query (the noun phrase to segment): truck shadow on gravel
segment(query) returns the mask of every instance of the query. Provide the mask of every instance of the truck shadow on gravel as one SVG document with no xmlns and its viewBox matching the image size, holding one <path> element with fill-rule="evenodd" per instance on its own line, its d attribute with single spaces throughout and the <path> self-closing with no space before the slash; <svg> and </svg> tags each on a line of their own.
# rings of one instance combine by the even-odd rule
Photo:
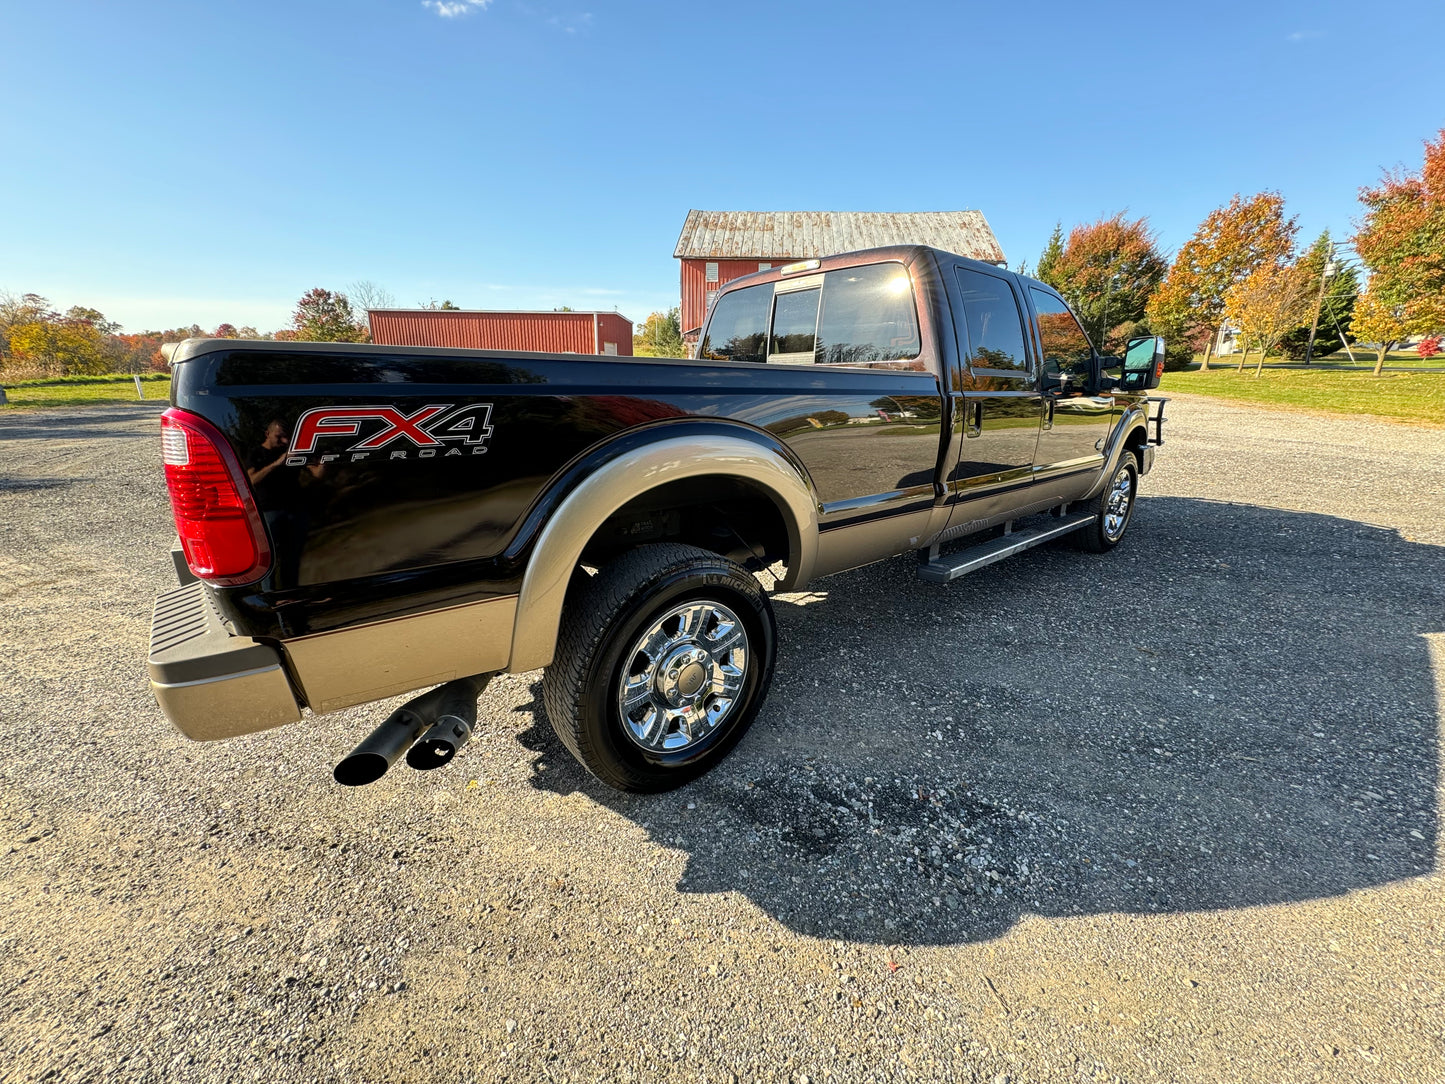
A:
<svg viewBox="0 0 1445 1084">
<path fill-rule="evenodd" d="M 1432 871 L 1437 833 L 1437 696 L 1425 634 L 1442 632 L 1445 548 L 1409 542 L 1396 532 L 1329 516 L 1181 498 L 1144 499 L 1128 540 L 1112 554 L 1098 558 L 1063 547 L 1037 550 L 940 589 L 919 582 L 903 559 L 821 581 L 816 592 L 777 599 L 782 648 L 771 696 L 746 740 L 718 770 L 680 791 L 651 798 L 618 794 L 585 775 L 555 739 L 538 698 L 523 743 L 535 752 L 533 785 L 561 793 L 579 791 L 646 828 L 657 843 L 687 854 L 681 893 L 741 892 L 779 922 L 807 935 L 892 944 L 948 944 L 996 937 L 1022 916 L 1195 911 L 1307 900 L 1388 883 Z"/>
</svg>

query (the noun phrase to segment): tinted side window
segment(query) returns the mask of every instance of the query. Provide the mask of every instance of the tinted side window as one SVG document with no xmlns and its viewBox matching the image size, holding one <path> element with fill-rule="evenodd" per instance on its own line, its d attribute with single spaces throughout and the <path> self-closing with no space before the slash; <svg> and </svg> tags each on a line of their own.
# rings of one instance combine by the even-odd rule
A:
<svg viewBox="0 0 1445 1084">
<path fill-rule="evenodd" d="M 1052 295 L 1031 287 L 1030 291 L 1035 309 L 1038 315 L 1039 333 L 1043 351 L 1045 373 L 1052 374 L 1088 375 L 1093 352 L 1088 338 L 1067 306 Z"/>
<path fill-rule="evenodd" d="M 822 308 L 818 331 L 817 361 L 824 364 L 853 365 L 915 358 L 921 347 L 911 279 L 902 264 L 888 263 L 829 271 L 824 278 Z"/>
<path fill-rule="evenodd" d="M 771 341 L 769 355 L 805 355 L 801 357 L 783 357 L 776 360 L 813 363 L 816 347 L 819 299 L 820 289 L 814 288 L 777 294 L 775 301 Z"/>
<path fill-rule="evenodd" d="M 969 364 L 971 368 L 1016 371 L 1028 371 L 1023 322 L 1011 288 L 1007 282 L 997 277 L 959 267 L 956 272 L 965 312 L 971 354 Z"/>
<path fill-rule="evenodd" d="M 726 293 L 718 299 L 698 351 L 698 358 L 760 363 L 764 362 L 768 320 L 773 290 L 771 283 Z"/>
</svg>

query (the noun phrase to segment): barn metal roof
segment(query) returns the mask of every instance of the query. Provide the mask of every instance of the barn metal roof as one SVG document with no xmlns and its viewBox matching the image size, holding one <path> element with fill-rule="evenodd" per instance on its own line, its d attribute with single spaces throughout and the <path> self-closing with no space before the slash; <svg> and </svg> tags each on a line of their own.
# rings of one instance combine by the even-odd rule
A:
<svg viewBox="0 0 1445 1084">
<path fill-rule="evenodd" d="M 1000 247 L 981 211 L 921 212 L 731 212 L 690 209 L 673 255 L 682 259 L 807 259 L 878 247 L 912 244 L 931 246 L 979 260 L 998 263 L 1005 261 Z"/>
</svg>

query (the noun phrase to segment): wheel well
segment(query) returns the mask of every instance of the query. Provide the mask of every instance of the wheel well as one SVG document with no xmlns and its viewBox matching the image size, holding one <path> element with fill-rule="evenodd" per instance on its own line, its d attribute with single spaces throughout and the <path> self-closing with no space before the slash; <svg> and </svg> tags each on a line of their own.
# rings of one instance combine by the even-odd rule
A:
<svg viewBox="0 0 1445 1084">
<path fill-rule="evenodd" d="M 764 489 L 743 479 L 723 476 L 706 476 L 671 481 L 634 497 L 599 526 L 583 550 L 582 564 L 596 567 L 641 544 L 657 542 L 680 542 L 719 553 L 755 571 L 789 559 L 789 535 L 781 510 Z"/>
<path fill-rule="evenodd" d="M 1148 442 L 1147 430 L 1143 427 L 1135 427 L 1126 438 L 1125 448 L 1136 452 L 1136 457 L 1142 459 L 1142 452 Z"/>
</svg>

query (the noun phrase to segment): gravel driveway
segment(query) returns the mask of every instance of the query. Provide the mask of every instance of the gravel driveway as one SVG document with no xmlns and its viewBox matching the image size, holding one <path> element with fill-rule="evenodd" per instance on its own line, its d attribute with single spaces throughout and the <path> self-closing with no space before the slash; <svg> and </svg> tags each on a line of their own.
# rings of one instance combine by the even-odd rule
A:
<svg viewBox="0 0 1445 1084">
<path fill-rule="evenodd" d="M 1250 410 L 1181 397 L 1127 542 L 1107 557 L 1044 547 L 942 588 L 922 584 L 902 558 L 777 598 L 782 647 L 774 693 L 750 735 L 719 771 L 670 796 L 619 796 L 585 777 L 552 737 L 537 700 L 539 674 L 499 677 L 484 696 L 480 739 L 450 768 L 423 776 L 400 768 L 370 788 L 333 786 L 328 769 L 387 709 L 375 706 L 221 744 L 191 744 L 171 730 L 150 699 L 143 666 L 152 594 L 172 583 L 155 413 L 150 405 L 0 416 L 0 1080 L 357 1081 L 495 1080 L 1438 1081 L 1445 1077 L 1445 898 L 1439 879 L 1439 729 L 1445 686 L 1445 431 Z"/>
</svg>

